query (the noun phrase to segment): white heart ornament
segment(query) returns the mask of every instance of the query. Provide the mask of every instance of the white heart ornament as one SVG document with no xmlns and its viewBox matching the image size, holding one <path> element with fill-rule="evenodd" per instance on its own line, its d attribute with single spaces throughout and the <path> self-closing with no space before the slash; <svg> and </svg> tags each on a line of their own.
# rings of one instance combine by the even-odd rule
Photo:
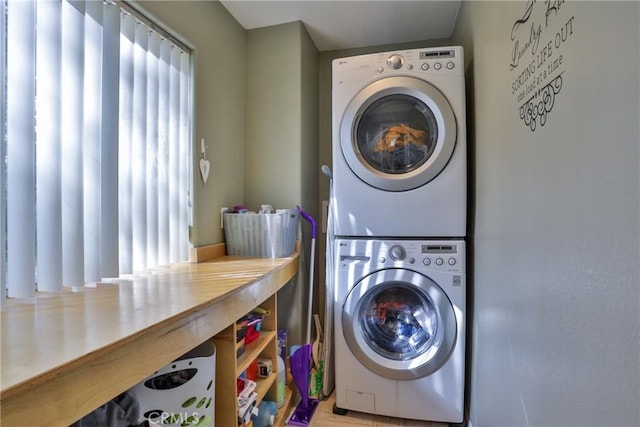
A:
<svg viewBox="0 0 640 427">
<path fill-rule="evenodd" d="M 210 163 L 209 161 L 204 159 L 200 159 L 200 170 L 203 181 L 206 183 L 209 175 L 210 169 Z"/>
</svg>

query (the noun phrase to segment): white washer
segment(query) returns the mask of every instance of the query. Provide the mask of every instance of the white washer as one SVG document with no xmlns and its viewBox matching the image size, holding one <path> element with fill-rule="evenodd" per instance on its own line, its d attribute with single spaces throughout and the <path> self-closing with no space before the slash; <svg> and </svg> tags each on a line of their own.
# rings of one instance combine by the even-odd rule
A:
<svg viewBox="0 0 640 427">
<path fill-rule="evenodd" d="M 466 277 L 465 272 L 465 242 L 461 240 L 385 240 L 335 239 L 335 305 L 334 309 L 335 371 L 335 411 L 349 410 L 395 417 L 453 423 L 462 423 L 464 407 Z"/>
<path fill-rule="evenodd" d="M 464 64 L 462 47 L 441 47 L 377 53 L 333 60 L 332 76 L 333 142 L 333 205 L 336 212 L 336 236 L 415 237 L 464 237 L 466 233 L 467 170 Z"/>
</svg>

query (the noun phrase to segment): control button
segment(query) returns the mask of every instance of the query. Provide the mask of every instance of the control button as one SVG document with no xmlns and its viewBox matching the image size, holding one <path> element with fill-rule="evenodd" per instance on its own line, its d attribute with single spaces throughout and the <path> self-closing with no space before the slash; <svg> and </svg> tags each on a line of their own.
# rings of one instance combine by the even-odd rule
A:
<svg viewBox="0 0 640 427">
<path fill-rule="evenodd" d="M 404 248 L 400 245 L 395 245 L 390 248 L 389 253 L 390 258 L 395 261 L 402 260 L 404 260 L 406 256 L 406 252 Z"/>
<path fill-rule="evenodd" d="M 410 64 L 408 66 L 407 64 L 407 69 L 409 70 L 413 70 L 413 66 L 414 65 Z"/>
<path fill-rule="evenodd" d="M 436 62 L 434 65 L 434 67 L 436 70 L 440 70 L 442 68 L 442 64 L 440 62 Z"/>
<path fill-rule="evenodd" d="M 435 261 L 436 265 L 441 266 L 443 265 L 444 261 L 442 258 L 437 258 Z"/>
<path fill-rule="evenodd" d="M 409 258 L 409 260 L 408 260 L 410 264 L 414 264 L 415 262 L 415 258 Z"/>
<path fill-rule="evenodd" d="M 387 63 L 389 67 L 393 69 L 397 69 L 401 68 L 403 64 L 403 60 L 402 56 L 396 54 L 392 54 L 387 60 Z"/>
<path fill-rule="evenodd" d="M 427 63 L 423 63 L 422 65 L 421 63 L 421 68 L 423 71 L 427 71 L 429 68 L 429 64 Z"/>
<path fill-rule="evenodd" d="M 377 68 L 377 72 L 379 73 L 383 73 L 384 69 L 382 67 L 378 67 L 380 68 Z"/>
<path fill-rule="evenodd" d="M 431 264 L 431 260 L 429 258 L 425 258 L 423 259 L 423 263 L 425 266 L 429 266 Z"/>
<path fill-rule="evenodd" d="M 456 264 L 456 259 L 454 258 L 449 258 L 448 260 L 448 264 L 452 266 Z"/>
<path fill-rule="evenodd" d="M 453 62 L 449 61 L 448 63 L 447 61 L 446 68 L 450 70 L 454 68 L 455 66 L 455 64 Z"/>
<path fill-rule="evenodd" d="M 380 263 L 384 263 L 386 262 L 386 258 L 384 257 L 380 257 L 379 260 Z"/>
</svg>

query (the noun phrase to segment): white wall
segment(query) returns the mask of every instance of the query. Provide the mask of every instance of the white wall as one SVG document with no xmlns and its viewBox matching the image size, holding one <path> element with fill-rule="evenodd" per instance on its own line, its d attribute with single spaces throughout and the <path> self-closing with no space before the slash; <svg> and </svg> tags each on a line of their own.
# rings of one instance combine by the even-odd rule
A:
<svg viewBox="0 0 640 427">
<path fill-rule="evenodd" d="M 473 299 L 472 352 L 469 390 L 471 420 L 474 426 L 640 426 L 640 294 L 639 133 L 640 103 L 640 2 L 463 2 L 454 38 L 465 46 L 469 100 L 469 137 L 472 156 L 472 218 L 470 238 L 473 255 Z M 534 131 L 520 117 L 519 106 L 559 75 L 562 81 L 544 122 L 538 117 Z M 520 59 L 514 63 L 512 56 L 517 42 Z M 523 87 L 517 79 L 529 65 L 532 75 L 522 74 Z M 561 65 L 548 67 L 562 56 Z M 518 19 L 525 21 L 512 32 Z"/>
</svg>

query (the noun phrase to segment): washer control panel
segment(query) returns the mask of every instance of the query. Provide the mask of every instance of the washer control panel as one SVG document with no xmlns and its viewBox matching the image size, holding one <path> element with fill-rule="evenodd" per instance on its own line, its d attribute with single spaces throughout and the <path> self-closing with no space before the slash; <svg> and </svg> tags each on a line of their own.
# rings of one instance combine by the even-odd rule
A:
<svg viewBox="0 0 640 427">
<path fill-rule="evenodd" d="M 414 266 L 414 268 L 423 268 L 450 272 L 457 271 L 464 271 L 464 242 L 424 241 L 381 241 L 377 257 L 378 263 L 388 266 Z"/>
<path fill-rule="evenodd" d="M 365 264 L 373 268 L 403 267 L 418 270 L 432 270 L 444 272 L 465 272 L 465 242 L 461 240 L 414 240 L 410 239 L 400 240 L 390 240 L 366 239 L 360 240 L 338 239 L 336 249 L 338 268 L 346 268 L 354 263 Z"/>
<path fill-rule="evenodd" d="M 465 242 L 461 240 L 450 241 L 406 240 L 346 240 L 340 240 L 337 248 L 338 262 L 341 267 L 345 267 L 355 262 L 367 264 L 375 268 L 404 267 L 419 270 L 433 270 L 445 272 L 465 272 Z"/>
</svg>

